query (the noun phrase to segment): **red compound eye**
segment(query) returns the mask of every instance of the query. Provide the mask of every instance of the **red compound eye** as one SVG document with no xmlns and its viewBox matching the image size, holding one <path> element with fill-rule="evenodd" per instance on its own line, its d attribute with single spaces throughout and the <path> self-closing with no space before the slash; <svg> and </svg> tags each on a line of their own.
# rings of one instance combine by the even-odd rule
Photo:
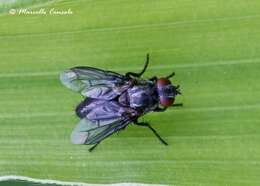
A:
<svg viewBox="0 0 260 186">
<path fill-rule="evenodd" d="M 165 97 L 164 95 L 160 95 L 160 92 L 159 95 L 160 104 L 166 107 L 168 107 L 172 105 L 174 101 L 174 97 Z M 157 88 L 159 91 L 164 87 L 168 85 L 171 85 L 170 79 L 169 81 L 167 78 L 161 78 L 157 80 Z"/>
<path fill-rule="evenodd" d="M 160 88 L 166 85 L 171 84 L 170 80 L 169 80 L 165 78 L 161 78 L 157 80 L 157 88 Z"/>
<path fill-rule="evenodd" d="M 166 107 L 167 107 L 171 106 L 174 102 L 174 98 L 170 98 L 160 97 L 160 104 Z"/>
</svg>

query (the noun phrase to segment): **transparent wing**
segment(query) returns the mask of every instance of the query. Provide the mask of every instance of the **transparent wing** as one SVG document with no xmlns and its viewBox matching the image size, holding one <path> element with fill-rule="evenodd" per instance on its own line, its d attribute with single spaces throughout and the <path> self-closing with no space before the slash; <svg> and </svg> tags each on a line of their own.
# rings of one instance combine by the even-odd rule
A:
<svg viewBox="0 0 260 186">
<path fill-rule="evenodd" d="M 126 79 L 126 77 L 117 73 L 109 71 L 105 71 L 100 69 L 89 67 L 74 67 L 60 74 L 60 79 L 63 85 L 72 90 L 78 92 L 85 92 L 89 90 L 93 87 L 111 87 L 115 85 L 122 85 Z"/>
<path fill-rule="evenodd" d="M 81 120 L 73 131 L 71 135 L 71 142 L 74 144 L 87 144 L 87 145 L 91 144 L 95 144 L 101 141 L 115 132 L 126 127 L 131 121 L 128 119 L 117 119 L 112 120 L 98 121 L 94 122 L 85 118 Z"/>
</svg>

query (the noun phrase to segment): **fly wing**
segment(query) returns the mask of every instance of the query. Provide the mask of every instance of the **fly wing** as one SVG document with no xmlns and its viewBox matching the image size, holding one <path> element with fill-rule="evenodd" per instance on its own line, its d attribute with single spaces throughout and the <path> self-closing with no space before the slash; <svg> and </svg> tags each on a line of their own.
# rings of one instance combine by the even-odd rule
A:
<svg viewBox="0 0 260 186">
<path fill-rule="evenodd" d="M 111 92 L 112 88 L 121 86 L 125 84 L 127 79 L 126 76 L 110 71 L 105 71 L 100 69 L 89 67 L 74 67 L 60 74 L 60 79 L 63 85 L 64 85 L 68 88 L 74 91 L 79 92 L 84 96 L 88 97 L 92 97 L 89 95 L 94 95 L 103 96 L 99 94 L 104 94 L 109 96 L 110 98 L 113 93 L 113 91 Z"/>
<path fill-rule="evenodd" d="M 81 120 L 73 131 L 71 135 L 71 142 L 74 144 L 84 144 L 88 145 L 91 144 L 95 144 L 101 141 L 107 137 L 120 130 L 126 127 L 131 121 L 127 118 L 114 120 L 108 121 L 107 120 L 103 122 L 101 121 L 94 122 L 85 118 Z"/>
</svg>

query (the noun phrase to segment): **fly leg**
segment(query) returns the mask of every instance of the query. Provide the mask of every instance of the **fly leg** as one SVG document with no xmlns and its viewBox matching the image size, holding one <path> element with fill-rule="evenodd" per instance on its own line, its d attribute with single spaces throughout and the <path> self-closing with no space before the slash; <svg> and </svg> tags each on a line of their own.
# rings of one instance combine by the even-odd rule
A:
<svg viewBox="0 0 260 186">
<path fill-rule="evenodd" d="M 169 79 L 175 75 L 175 72 L 172 72 L 171 74 L 166 77 L 166 79 Z"/>
<path fill-rule="evenodd" d="M 149 52 L 146 57 L 146 60 L 145 65 L 143 69 L 140 73 L 128 72 L 125 74 L 125 76 L 130 77 L 130 75 L 134 77 L 139 77 L 137 78 L 141 77 L 146 70 L 149 63 Z"/>
<path fill-rule="evenodd" d="M 100 142 L 99 142 L 95 144 L 90 148 L 89 149 L 88 148 L 89 152 L 91 152 L 97 147 Z"/>
<path fill-rule="evenodd" d="M 176 103 L 178 104 L 173 104 L 172 107 L 182 107 L 183 105 L 183 103 Z"/>
<path fill-rule="evenodd" d="M 173 72 L 167 76 L 166 75 L 166 79 L 169 79 L 175 75 L 175 72 Z M 154 76 L 148 80 L 152 81 L 157 81 L 159 79 L 155 76 Z"/>
<path fill-rule="evenodd" d="M 158 107 L 157 107 L 152 111 L 157 112 L 163 112 L 167 110 L 167 107 L 162 108 Z"/>
<path fill-rule="evenodd" d="M 133 122 L 135 123 L 134 124 L 141 126 L 143 126 L 148 127 L 151 131 L 152 129 L 152 131 L 155 135 L 160 141 L 162 144 L 167 145 L 168 145 L 168 143 L 162 139 L 160 135 L 156 132 L 156 130 L 151 127 L 149 123 L 144 122 L 140 122 L 140 124 L 137 120 Z"/>
<path fill-rule="evenodd" d="M 157 112 L 163 112 L 167 110 L 167 107 L 159 108 L 161 107 L 157 107 L 152 111 Z M 182 107 L 183 105 L 183 103 L 178 103 L 171 105 L 171 107 Z"/>
</svg>

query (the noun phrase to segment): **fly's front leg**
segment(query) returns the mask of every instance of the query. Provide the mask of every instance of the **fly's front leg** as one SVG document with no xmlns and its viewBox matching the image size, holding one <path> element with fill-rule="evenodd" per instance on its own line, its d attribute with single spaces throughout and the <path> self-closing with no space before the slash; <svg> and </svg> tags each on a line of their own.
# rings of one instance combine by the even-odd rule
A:
<svg viewBox="0 0 260 186">
<path fill-rule="evenodd" d="M 152 111 L 157 112 L 163 112 L 167 110 L 167 107 L 159 108 L 161 107 L 157 107 Z M 183 105 L 183 103 L 178 103 L 171 105 L 171 107 L 182 107 Z"/>
<path fill-rule="evenodd" d="M 167 110 L 167 107 L 162 108 L 158 107 L 157 107 L 152 111 L 157 112 L 163 112 Z"/>
<path fill-rule="evenodd" d="M 134 122 L 134 124 L 141 126 L 148 127 L 155 135 L 160 141 L 162 144 L 167 145 L 169 144 L 164 140 L 163 140 L 159 134 L 158 134 L 156 130 L 151 127 L 149 123 L 143 122 L 138 122 L 137 118 Z"/>
<path fill-rule="evenodd" d="M 140 78 L 138 77 L 141 77 L 146 70 L 149 63 L 149 54 L 147 54 L 146 59 L 145 65 L 143 69 L 140 73 L 128 72 L 125 74 L 125 76 L 130 77 L 131 76 Z"/>
<path fill-rule="evenodd" d="M 175 75 L 175 72 L 173 72 L 165 78 L 169 79 Z"/>
<path fill-rule="evenodd" d="M 183 105 L 183 103 L 176 103 L 178 104 L 173 104 L 172 107 L 182 107 Z"/>
</svg>

